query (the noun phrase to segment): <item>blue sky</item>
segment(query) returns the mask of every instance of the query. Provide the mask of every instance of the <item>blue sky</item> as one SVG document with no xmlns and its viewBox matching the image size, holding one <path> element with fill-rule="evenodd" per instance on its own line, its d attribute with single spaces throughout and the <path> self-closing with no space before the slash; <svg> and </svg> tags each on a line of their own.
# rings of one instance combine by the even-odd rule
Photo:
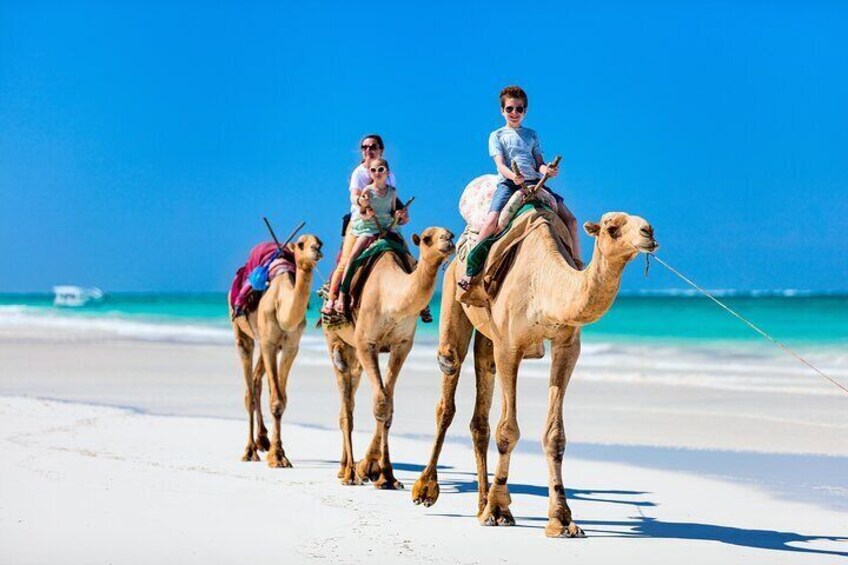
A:
<svg viewBox="0 0 848 565">
<path fill-rule="evenodd" d="M 565 173 L 551 185 L 565 196 L 581 223 L 614 209 L 642 215 L 654 225 L 665 259 L 709 288 L 848 290 L 848 72 L 848 8 L 838 3 L 740 2 L 693 6 L 682 3 L 431 3 L 417 8 L 399 3 L 249 3 L 71 3 L 7 2 L 0 5 L 0 291 L 46 291 L 55 283 L 97 285 L 107 290 L 223 290 L 251 246 L 266 236 L 260 216 L 269 216 L 281 234 L 302 220 L 328 244 L 323 274 L 331 270 L 350 171 L 357 163 L 359 138 L 368 131 L 381 133 L 403 197 L 416 196 L 410 232 L 434 224 L 461 231 L 457 200 L 467 181 L 494 168 L 485 148 L 488 133 L 502 124 L 496 95 L 504 84 L 520 83 L 531 95 L 527 125 L 538 130 L 547 155 L 563 154 Z M 647 280 L 638 265 L 628 269 L 625 289 L 683 287 L 656 266 Z"/>
</svg>

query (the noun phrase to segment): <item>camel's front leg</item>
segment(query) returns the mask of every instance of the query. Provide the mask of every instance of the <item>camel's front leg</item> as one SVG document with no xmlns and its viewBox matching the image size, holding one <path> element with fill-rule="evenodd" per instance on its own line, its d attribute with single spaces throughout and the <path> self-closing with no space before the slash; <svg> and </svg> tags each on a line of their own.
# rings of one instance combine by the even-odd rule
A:
<svg viewBox="0 0 848 565">
<path fill-rule="evenodd" d="M 268 464 L 270 467 L 285 468 L 293 466 L 286 456 L 281 441 L 281 419 L 286 407 L 287 401 L 286 391 L 288 375 L 298 350 L 298 343 L 287 343 L 284 335 L 282 346 L 277 346 L 272 342 L 263 341 L 261 347 L 264 362 L 267 370 L 270 394 L 271 412 L 274 419 L 274 430 L 270 449 L 268 453 Z M 281 353 L 278 365 L 274 358 L 278 349 Z"/>
<path fill-rule="evenodd" d="M 248 414 L 249 426 L 247 443 L 242 457 L 242 461 L 259 461 L 258 450 L 257 446 L 254 440 L 254 417 L 257 400 L 255 393 L 255 389 L 251 376 L 253 372 L 253 357 L 254 343 L 253 339 L 246 335 L 237 333 L 236 338 L 236 346 L 242 366 L 243 374 L 245 381 L 245 391 L 244 402 L 245 408 Z"/>
<path fill-rule="evenodd" d="M 402 484 L 394 477 L 389 452 L 388 436 L 393 419 L 393 412 L 395 387 L 403 365 L 412 347 L 412 339 L 400 341 L 392 346 L 389 356 L 385 387 L 389 399 L 388 412 L 382 426 L 378 425 L 381 430 L 380 469 L 380 477 L 373 483 L 376 488 L 393 489 L 404 488 Z"/>
<path fill-rule="evenodd" d="M 487 454 L 490 435 L 489 414 L 493 398 L 494 382 L 496 372 L 493 347 L 492 341 L 478 331 L 475 337 L 474 356 L 476 383 L 476 396 L 474 412 L 470 426 L 477 466 L 478 486 L 478 517 L 482 514 L 488 503 L 488 493 L 489 487 L 487 465 Z"/>
<path fill-rule="evenodd" d="M 369 378 L 372 389 L 372 410 L 377 423 L 374 434 L 363 458 L 356 466 L 356 473 L 360 476 L 369 480 L 375 481 L 379 478 L 380 472 L 379 462 L 382 436 L 381 429 L 381 422 L 385 420 L 388 412 L 388 404 L 391 400 L 386 392 L 380 371 L 378 353 L 379 349 L 376 343 L 358 340 L 356 348 L 358 360 Z"/>
<path fill-rule="evenodd" d="M 447 431 L 455 415 L 455 395 L 462 364 L 465 360 L 474 328 L 462 309 L 460 303 L 455 300 L 455 266 L 457 262 L 453 261 L 444 278 L 440 326 L 440 343 L 438 351 L 438 361 L 442 374 L 441 397 L 436 409 L 436 434 L 429 462 L 412 488 L 413 503 L 430 506 L 436 502 L 440 493 L 437 472 L 438 461 Z"/>
<path fill-rule="evenodd" d="M 552 349 L 552 362 L 549 393 L 549 408 L 542 440 L 547 458 L 549 470 L 549 521 L 545 529 L 546 537 L 585 537 L 583 530 L 573 521 L 571 511 L 567 503 L 562 477 L 562 465 L 566 442 L 563 419 L 563 402 L 566 389 L 580 352 L 579 328 L 575 330 L 572 338 L 566 342 L 554 343 Z"/>
<path fill-rule="evenodd" d="M 500 525 L 507 526 L 514 525 L 515 521 L 509 508 L 511 500 L 507 485 L 511 453 L 519 440 L 520 434 L 517 420 L 516 399 L 517 370 L 524 353 L 517 348 L 495 344 L 494 350 L 497 369 L 497 375 L 502 391 L 502 415 L 496 431 L 496 439 L 499 455 L 494 481 L 489 490 L 487 504 L 478 517 L 481 525 L 494 526 Z"/>
<path fill-rule="evenodd" d="M 270 443 L 262 412 L 261 404 L 262 388 L 262 380 L 265 373 L 264 363 L 260 354 L 253 373 L 254 401 L 254 406 L 257 430 L 255 443 L 256 447 L 259 451 L 268 451 L 270 448 Z"/>
</svg>

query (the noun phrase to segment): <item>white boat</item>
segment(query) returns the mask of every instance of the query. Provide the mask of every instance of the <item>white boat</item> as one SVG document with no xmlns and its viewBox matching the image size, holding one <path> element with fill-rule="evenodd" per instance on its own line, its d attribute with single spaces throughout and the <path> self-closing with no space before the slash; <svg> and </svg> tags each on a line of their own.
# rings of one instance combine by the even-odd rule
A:
<svg viewBox="0 0 848 565">
<path fill-rule="evenodd" d="M 104 296 L 103 290 L 95 287 L 87 288 L 69 285 L 53 286 L 54 298 L 54 306 L 71 307 L 77 307 L 85 305 L 88 302 L 94 300 L 102 300 Z"/>
</svg>

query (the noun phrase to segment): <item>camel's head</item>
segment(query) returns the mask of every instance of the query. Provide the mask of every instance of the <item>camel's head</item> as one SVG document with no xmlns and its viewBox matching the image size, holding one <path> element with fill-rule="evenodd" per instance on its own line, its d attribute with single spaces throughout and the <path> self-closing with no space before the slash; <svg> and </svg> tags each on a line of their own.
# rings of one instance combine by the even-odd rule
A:
<svg viewBox="0 0 848 565">
<path fill-rule="evenodd" d="M 422 232 L 421 237 L 417 234 L 413 234 L 412 239 L 414 244 L 420 248 L 420 256 L 422 260 L 432 259 L 440 263 L 454 253 L 456 249 L 453 241 L 454 235 L 451 231 L 440 227 L 429 227 Z"/>
<path fill-rule="evenodd" d="M 601 253 L 609 259 L 622 259 L 627 262 L 634 258 L 640 253 L 654 253 L 660 246 L 654 238 L 653 227 L 643 218 L 620 212 L 610 212 L 603 215 L 599 223 L 586 222 L 583 227 L 589 235 L 597 239 L 597 245 Z"/>
<path fill-rule="evenodd" d="M 296 266 L 302 270 L 311 271 L 323 256 L 321 249 L 323 244 L 319 238 L 313 235 L 306 234 L 299 237 L 296 243 L 289 244 L 289 248 L 294 252 Z"/>
</svg>

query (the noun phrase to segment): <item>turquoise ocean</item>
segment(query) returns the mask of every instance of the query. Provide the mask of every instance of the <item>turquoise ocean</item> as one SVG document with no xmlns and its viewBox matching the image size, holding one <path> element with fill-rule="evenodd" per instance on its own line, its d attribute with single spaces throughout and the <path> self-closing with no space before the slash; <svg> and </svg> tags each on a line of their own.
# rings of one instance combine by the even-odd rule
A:
<svg viewBox="0 0 848 565">
<path fill-rule="evenodd" d="M 33 322 L 50 325 L 110 327 L 130 336 L 134 328 L 143 332 L 138 337 L 155 339 L 157 327 L 170 337 L 182 331 L 199 335 L 212 335 L 229 328 L 225 292 L 215 293 L 107 293 L 103 300 L 72 308 L 54 306 L 52 293 L 16 294 L 0 294 L 0 322 L 4 325 Z M 585 328 L 583 334 L 585 342 L 657 342 L 685 344 L 700 343 L 742 343 L 764 342 L 763 338 L 709 300 L 688 291 L 670 291 L 662 294 L 620 294 L 610 311 L 602 320 Z M 848 294 L 816 294 L 797 291 L 749 292 L 720 291 L 721 300 L 777 339 L 789 345 L 809 346 L 819 344 L 830 348 L 848 346 Z M 419 338 L 428 342 L 437 340 L 440 297 L 437 293 L 431 303 L 436 322 L 430 324 L 419 324 Z M 315 326 L 320 300 L 313 296 L 308 313 L 309 332 L 319 333 Z"/>
</svg>

